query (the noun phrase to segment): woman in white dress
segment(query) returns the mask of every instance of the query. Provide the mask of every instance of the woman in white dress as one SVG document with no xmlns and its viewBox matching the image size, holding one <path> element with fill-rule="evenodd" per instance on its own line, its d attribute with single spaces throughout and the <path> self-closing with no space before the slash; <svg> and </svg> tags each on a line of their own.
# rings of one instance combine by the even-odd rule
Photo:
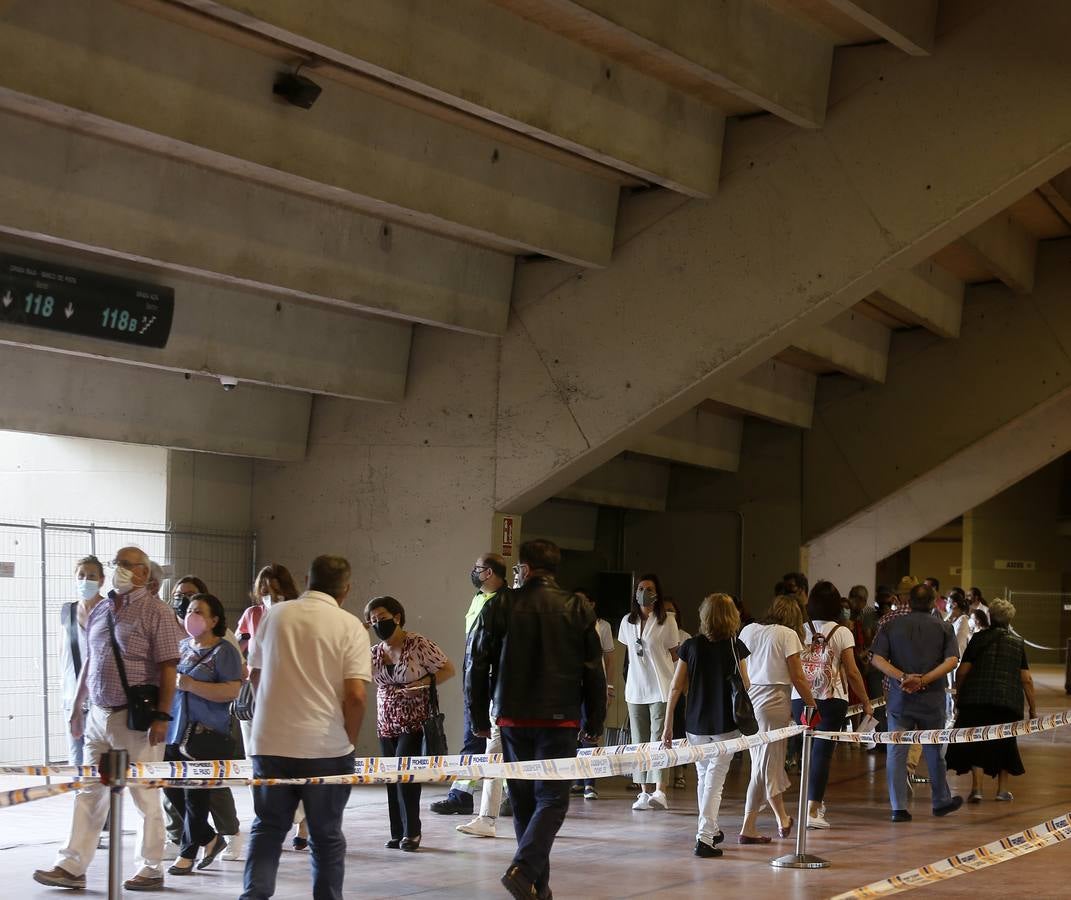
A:
<svg viewBox="0 0 1071 900">
<path fill-rule="evenodd" d="M 799 604 L 793 597 L 780 596 L 775 599 L 764 621 L 744 626 L 739 639 L 749 649 L 748 668 L 751 685 L 749 691 L 760 732 L 772 731 L 792 725 L 791 687 L 795 687 L 808 707 L 816 704 L 800 660 L 802 648 L 803 618 Z M 757 820 L 760 811 L 768 804 L 776 818 L 779 838 L 789 838 L 794 820 L 786 811 L 782 796 L 791 783 L 785 770 L 786 740 L 751 747 L 751 779 L 748 787 L 744 817 L 738 840 L 741 844 L 770 843 L 771 837 L 758 833 Z"/>
</svg>

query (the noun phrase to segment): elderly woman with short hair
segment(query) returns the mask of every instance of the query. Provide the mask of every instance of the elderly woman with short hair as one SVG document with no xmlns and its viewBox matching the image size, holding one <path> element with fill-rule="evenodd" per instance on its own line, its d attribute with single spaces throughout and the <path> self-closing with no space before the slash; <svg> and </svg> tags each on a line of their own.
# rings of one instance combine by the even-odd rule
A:
<svg viewBox="0 0 1071 900">
<path fill-rule="evenodd" d="M 1002 599 L 995 599 L 989 605 L 991 627 L 974 635 L 970 640 L 960 662 L 956 678 L 958 713 L 955 724 L 958 729 L 994 725 L 1023 720 L 1024 695 L 1030 718 L 1036 718 L 1037 712 L 1033 682 L 1026 655 L 1024 639 L 1009 628 L 1016 612 L 1014 604 Z M 982 800 L 982 774 L 997 778 L 997 801 L 1011 801 L 1014 795 L 1007 789 L 1007 776 L 1025 774 L 1015 737 L 990 741 L 950 744 L 946 754 L 946 766 L 960 774 L 972 772 L 972 789 L 967 802 L 976 803 Z"/>
</svg>

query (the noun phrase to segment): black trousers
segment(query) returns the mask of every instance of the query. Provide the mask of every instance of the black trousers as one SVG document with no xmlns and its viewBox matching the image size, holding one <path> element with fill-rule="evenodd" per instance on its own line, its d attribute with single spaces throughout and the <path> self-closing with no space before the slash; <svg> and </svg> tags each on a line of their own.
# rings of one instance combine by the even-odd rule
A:
<svg viewBox="0 0 1071 900">
<path fill-rule="evenodd" d="M 537 781 L 509 779 L 508 784 L 513 807 L 513 817 L 518 846 L 512 863 L 534 884 L 538 892 L 544 893 L 549 886 L 551 848 L 568 810 L 570 781 L 566 780 Z M 503 754 L 507 762 L 574 757 L 576 750 L 576 728 L 534 728 L 506 726 L 502 728 Z"/>
<path fill-rule="evenodd" d="M 397 840 L 405 837 L 416 838 L 421 837 L 421 824 L 419 808 L 422 784 L 418 782 L 406 783 L 386 784 L 391 838 Z M 422 756 L 423 727 L 414 732 L 405 733 L 395 737 L 380 737 L 382 755 L 386 757 L 401 757 Z"/>
<path fill-rule="evenodd" d="M 164 793 L 183 823 L 180 841 L 180 856 L 185 859 L 195 859 L 200 847 L 208 845 L 217 834 L 208 823 L 210 798 L 210 791 L 199 789 L 165 788 Z M 179 752 L 177 745 L 169 744 L 165 746 L 164 761 L 184 761 L 185 759 Z"/>
</svg>

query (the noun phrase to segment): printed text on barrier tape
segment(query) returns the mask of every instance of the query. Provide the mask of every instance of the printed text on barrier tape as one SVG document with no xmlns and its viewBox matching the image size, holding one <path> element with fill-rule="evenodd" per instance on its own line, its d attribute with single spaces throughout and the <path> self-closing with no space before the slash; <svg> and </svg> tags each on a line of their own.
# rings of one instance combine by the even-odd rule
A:
<svg viewBox="0 0 1071 900">
<path fill-rule="evenodd" d="M 1007 837 L 922 867 L 899 874 L 838 895 L 832 900 L 863 900 L 895 894 L 962 875 L 1010 860 L 1056 844 L 1071 838 L 1071 812 Z"/>
<path fill-rule="evenodd" d="M 243 783 L 272 784 L 335 783 L 390 783 L 400 781 L 432 781 L 456 778 L 512 778 L 524 780 L 557 780 L 629 774 L 637 768 L 667 768 L 696 762 L 713 756 L 731 754 L 756 746 L 786 739 L 804 731 L 802 726 L 794 725 L 779 730 L 702 745 L 692 745 L 680 740 L 670 749 L 658 743 L 582 749 L 577 757 L 509 763 L 503 761 L 501 754 L 442 757 L 364 758 L 355 760 L 355 773 L 314 779 L 252 779 L 252 766 L 244 760 L 222 761 L 135 763 L 130 765 L 128 779 L 140 782 L 161 778 L 200 782 L 218 784 L 230 779 L 238 779 Z M 97 768 L 67 766 L 45 767 L 0 767 L 0 774 L 95 776 Z"/>
<path fill-rule="evenodd" d="M 1071 713 L 1063 712 L 1023 721 L 996 725 L 954 729 L 937 729 L 889 732 L 861 732 L 855 733 L 818 731 L 814 733 L 815 738 L 826 740 L 853 743 L 870 742 L 888 744 L 934 744 L 967 743 L 995 740 L 1038 733 L 1071 724 Z"/>
</svg>

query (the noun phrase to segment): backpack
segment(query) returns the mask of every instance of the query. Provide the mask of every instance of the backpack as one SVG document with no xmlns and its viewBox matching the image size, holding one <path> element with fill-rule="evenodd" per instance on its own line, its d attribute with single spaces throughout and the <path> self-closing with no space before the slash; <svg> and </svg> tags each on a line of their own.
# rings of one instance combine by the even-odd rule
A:
<svg viewBox="0 0 1071 900">
<path fill-rule="evenodd" d="M 815 700 L 827 700 L 835 697 L 835 686 L 839 674 L 838 655 L 831 643 L 832 636 L 841 625 L 835 624 L 828 634 L 823 634 L 810 623 L 811 641 L 805 644 L 800 656 L 805 676 L 810 684 Z"/>
</svg>

